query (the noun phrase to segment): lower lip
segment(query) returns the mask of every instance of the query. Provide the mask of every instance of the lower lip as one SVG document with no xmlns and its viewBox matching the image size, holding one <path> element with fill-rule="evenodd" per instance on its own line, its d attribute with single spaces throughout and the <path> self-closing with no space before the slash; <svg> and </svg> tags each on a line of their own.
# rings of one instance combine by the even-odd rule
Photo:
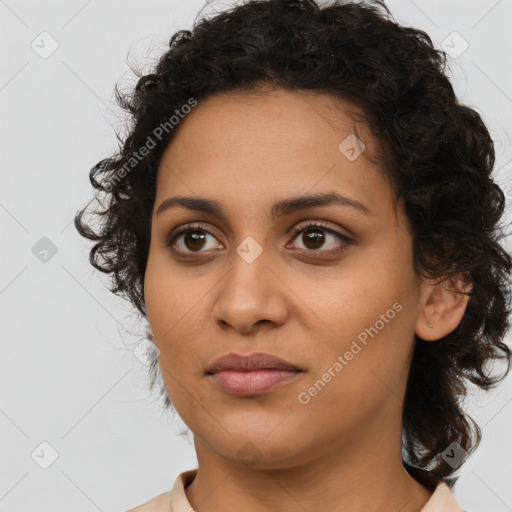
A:
<svg viewBox="0 0 512 512">
<path fill-rule="evenodd" d="M 242 371 L 236 371 L 226 370 L 218 372 L 210 376 L 212 380 L 219 388 L 227 393 L 238 396 L 248 396 L 266 393 L 277 387 L 287 383 L 294 379 L 303 372 L 294 371 L 272 370 L 268 369 L 266 370 Z"/>
</svg>

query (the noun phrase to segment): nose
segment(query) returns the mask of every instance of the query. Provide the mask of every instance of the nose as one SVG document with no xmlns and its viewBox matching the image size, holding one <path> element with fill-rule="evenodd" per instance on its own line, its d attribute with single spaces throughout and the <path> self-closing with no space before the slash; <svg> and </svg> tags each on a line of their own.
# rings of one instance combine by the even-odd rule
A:
<svg viewBox="0 0 512 512">
<path fill-rule="evenodd" d="M 217 288 L 217 295 L 212 314 L 215 321 L 224 330 L 232 330 L 242 334 L 250 334 L 271 329 L 284 324 L 289 316 L 289 302 L 286 295 L 291 292 L 276 271 L 276 267 L 263 252 L 254 261 L 246 260 L 237 253 L 233 253 L 233 262 L 230 269 L 221 280 Z"/>
</svg>

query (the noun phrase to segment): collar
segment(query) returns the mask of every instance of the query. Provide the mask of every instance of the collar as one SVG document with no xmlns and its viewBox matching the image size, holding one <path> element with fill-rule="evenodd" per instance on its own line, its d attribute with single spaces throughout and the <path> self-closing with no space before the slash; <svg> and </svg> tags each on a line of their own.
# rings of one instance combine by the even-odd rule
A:
<svg viewBox="0 0 512 512">
<path fill-rule="evenodd" d="M 179 474 L 176 479 L 171 493 L 166 493 L 170 498 L 170 512 L 196 512 L 190 504 L 185 493 L 185 488 L 194 480 L 198 470 L 194 469 Z M 437 486 L 429 501 L 428 501 L 420 512 L 464 512 L 459 506 L 449 486 L 445 482 L 440 482 Z M 162 509 L 162 512 L 169 512 L 168 505 L 166 510 Z"/>
<path fill-rule="evenodd" d="M 197 512 L 192 507 L 189 502 L 185 492 L 185 487 L 192 482 L 197 474 L 198 469 L 194 469 L 179 474 L 176 479 L 171 494 L 171 507 L 170 512 Z"/>
</svg>

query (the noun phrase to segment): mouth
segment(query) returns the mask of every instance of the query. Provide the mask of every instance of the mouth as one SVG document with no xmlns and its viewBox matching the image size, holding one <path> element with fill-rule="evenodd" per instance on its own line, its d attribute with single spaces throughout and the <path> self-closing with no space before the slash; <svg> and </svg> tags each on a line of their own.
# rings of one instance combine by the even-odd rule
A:
<svg viewBox="0 0 512 512">
<path fill-rule="evenodd" d="M 267 393 L 294 380 L 305 371 L 302 369 L 277 357 L 266 354 L 258 353 L 247 356 L 231 353 L 215 361 L 206 372 L 207 378 L 221 390 L 231 395 L 238 396 L 252 396 Z"/>
</svg>

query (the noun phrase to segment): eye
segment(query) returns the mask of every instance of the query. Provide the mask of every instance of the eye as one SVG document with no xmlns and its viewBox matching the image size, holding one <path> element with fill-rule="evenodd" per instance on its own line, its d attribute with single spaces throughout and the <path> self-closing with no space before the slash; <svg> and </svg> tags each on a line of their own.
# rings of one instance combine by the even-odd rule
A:
<svg viewBox="0 0 512 512">
<path fill-rule="evenodd" d="M 298 235 L 302 234 L 299 240 L 305 247 L 305 249 L 300 248 L 301 251 L 314 252 L 319 252 L 325 254 L 336 254 L 341 252 L 347 248 L 352 242 L 352 240 L 346 236 L 330 228 L 325 224 L 321 222 L 313 222 L 301 227 L 295 228 L 293 231 L 294 239 L 299 237 Z M 326 244 L 326 240 L 329 240 L 329 237 L 334 240 L 330 248 L 321 248 Z"/>
<path fill-rule="evenodd" d="M 164 245 L 173 247 L 178 246 L 177 252 L 186 254 L 189 250 L 191 253 L 200 252 L 200 250 L 207 246 L 207 236 L 214 238 L 212 234 L 200 225 L 188 225 L 175 234 L 171 233 Z M 182 235 L 186 235 L 181 240 Z"/>
<path fill-rule="evenodd" d="M 297 238 L 302 233 L 300 240 L 305 248 L 298 248 L 303 252 L 316 252 L 324 254 L 334 254 L 339 253 L 346 249 L 352 242 L 350 238 L 330 228 L 325 224 L 321 222 L 313 222 L 301 227 L 295 228 L 292 233 L 293 239 Z M 208 252 L 201 249 L 215 249 L 215 244 L 208 248 L 208 237 L 215 238 L 210 232 L 198 224 L 193 225 L 186 225 L 176 233 L 171 233 L 165 242 L 165 245 L 172 248 L 173 252 L 184 255 L 190 255 L 195 253 Z M 322 248 L 330 238 L 332 239 L 331 248 Z"/>
</svg>

